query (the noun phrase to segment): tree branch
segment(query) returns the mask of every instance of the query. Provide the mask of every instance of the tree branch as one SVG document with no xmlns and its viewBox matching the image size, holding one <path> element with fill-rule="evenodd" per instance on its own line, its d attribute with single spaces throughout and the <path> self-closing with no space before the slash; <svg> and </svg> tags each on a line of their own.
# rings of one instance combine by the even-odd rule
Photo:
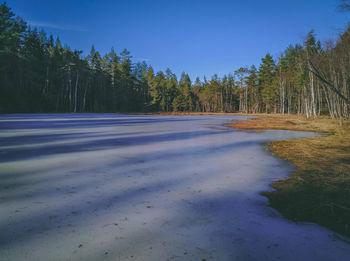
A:
<svg viewBox="0 0 350 261">
<path fill-rule="evenodd" d="M 334 92 L 346 103 L 349 108 L 350 106 L 350 99 L 346 97 L 331 83 L 325 79 L 325 75 L 324 77 L 321 72 L 314 66 L 310 59 L 308 59 L 308 62 L 310 66 L 312 69 L 307 69 L 312 73 L 322 82 L 327 86 Z"/>
</svg>

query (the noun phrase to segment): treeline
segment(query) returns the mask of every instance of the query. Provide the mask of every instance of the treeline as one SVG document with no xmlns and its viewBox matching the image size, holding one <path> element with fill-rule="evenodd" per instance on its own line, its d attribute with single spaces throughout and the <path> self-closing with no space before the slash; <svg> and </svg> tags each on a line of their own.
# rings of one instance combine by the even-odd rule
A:
<svg viewBox="0 0 350 261">
<path fill-rule="evenodd" d="M 320 42 L 316 40 L 313 31 L 309 33 L 305 42 L 301 45 L 289 46 L 276 61 L 269 53 L 262 60 L 260 67 L 240 68 L 232 73 L 221 78 L 215 75 L 210 80 L 197 78 L 193 83 L 188 75 L 183 72 L 179 80 L 169 68 L 164 72 L 154 72 L 153 68 L 144 62 L 140 63 L 133 63 L 129 52 L 125 49 L 118 55 L 113 49 L 103 56 L 92 46 L 90 54 L 83 58 L 81 51 L 74 50 L 45 33 L 29 26 L 20 18 L 15 16 L 5 2 L 0 7 L 0 113 L 25 112 L 129 112 L 174 111 L 230 112 L 237 111 L 249 113 L 265 112 L 270 113 L 293 113 L 304 114 L 309 117 L 316 117 L 322 114 L 326 114 L 332 117 L 349 117 L 350 101 L 350 27 L 342 34 L 336 42 L 329 41 L 322 47 Z"/>
</svg>

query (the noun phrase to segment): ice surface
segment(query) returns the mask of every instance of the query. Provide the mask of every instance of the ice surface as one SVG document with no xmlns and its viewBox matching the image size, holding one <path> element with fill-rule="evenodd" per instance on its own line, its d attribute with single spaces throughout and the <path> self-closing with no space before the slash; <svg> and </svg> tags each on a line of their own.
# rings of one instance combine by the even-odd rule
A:
<svg viewBox="0 0 350 261">
<path fill-rule="evenodd" d="M 259 195 L 259 192 L 270 190 L 269 184 L 275 180 L 287 177 L 293 169 L 291 165 L 265 151 L 262 143 L 275 140 L 314 136 L 313 133 L 285 131 L 240 131 L 222 127 L 223 124 L 237 120 L 238 116 L 150 116 L 107 114 L 19 114 L 0 116 L 0 260 L 216 260 L 350 260 L 350 244 L 338 235 L 315 224 L 303 223 L 297 224 L 282 218 L 277 211 L 268 207 L 267 199 Z"/>
</svg>

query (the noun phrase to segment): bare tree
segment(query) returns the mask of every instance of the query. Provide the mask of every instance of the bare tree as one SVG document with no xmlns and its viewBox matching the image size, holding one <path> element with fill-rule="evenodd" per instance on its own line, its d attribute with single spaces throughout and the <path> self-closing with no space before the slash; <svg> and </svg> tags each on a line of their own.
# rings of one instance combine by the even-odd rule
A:
<svg viewBox="0 0 350 261">
<path fill-rule="evenodd" d="M 332 91 L 336 94 L 345 102 L 348 107 L 350 107 L 350 99 L 344 96 L 338 88 L 329 81 L 326 78 L 323 73 L 318 70 L 313 64 L 310 59 L 309 61 L 308 59 L 309 66 L 310 64 L 311 69 L 309 69 L 312 74 L 313 74 L 323 83 Z"/>
</svg>

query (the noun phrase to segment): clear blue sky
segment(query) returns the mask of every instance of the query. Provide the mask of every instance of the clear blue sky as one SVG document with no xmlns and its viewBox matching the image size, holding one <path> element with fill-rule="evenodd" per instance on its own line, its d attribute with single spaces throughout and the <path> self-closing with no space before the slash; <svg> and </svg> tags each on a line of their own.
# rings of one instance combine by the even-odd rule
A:
<svg viewBox="0 0 350 261">
<path fill-rule="evenodd" d="M 269 51 L 275 58 L 289 45 L 302 42 L 310 29 L 314 29 L 318 38 L 322 40 L 333 39 L 345 28 L 350 19 L 350 13 L 338 12 L 337 7 L 339 2 L 335 0 L 203 0 L 125 0 L 121 1 L 91 0 L 8 0 L 7 3 L 13 10 L 17 14 L 33 25 L 44 28 L 47 32 L 60 37 L 61 41 L 76 49 L 83 50 L 85 56 L 89 52 L 92 44 L 103 54 L 113 46 L 118 53 L 124 48 L 128 49 L 134 57 L 134 61 L 145 60 L 157 70 L 164 70 L 168 67 L 178 75 L 183 71 L 189 73 L 192 79 L 196 76 L 204 76 L 211 77 L 215 72 L 220 76 L 226 73 L 232 72 L 239 67 L 254 64 L 258 66 L 262 57 Z"/>
</svg>

